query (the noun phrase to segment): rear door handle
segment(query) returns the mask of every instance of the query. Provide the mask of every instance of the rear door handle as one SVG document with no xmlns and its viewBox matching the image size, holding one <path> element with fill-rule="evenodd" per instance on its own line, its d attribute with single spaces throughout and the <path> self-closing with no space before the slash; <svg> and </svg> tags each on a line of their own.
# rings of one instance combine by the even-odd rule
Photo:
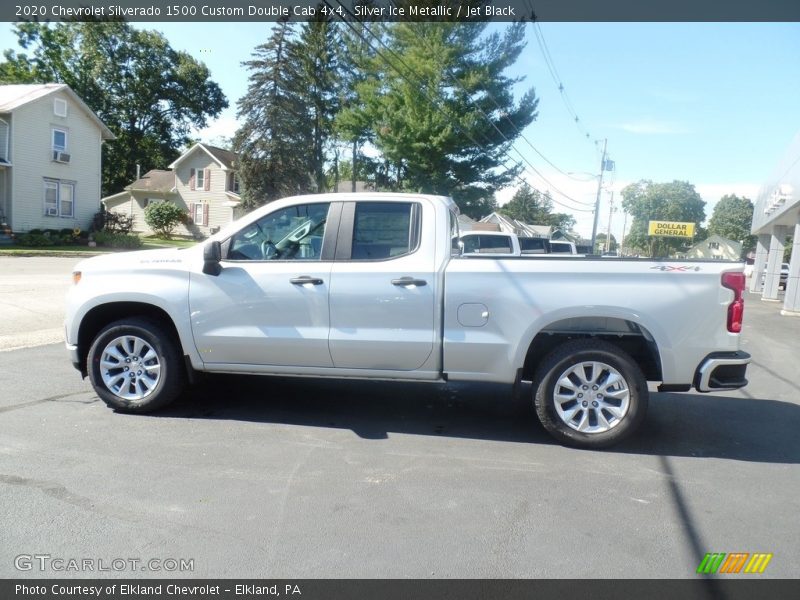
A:
<svg viewBox="0 0 800 600">
<path fill-rule="evenodd" d="M 399 278 L 391 280 L 391 283 L 396 286 L 412 286 L 421 287 L 427 285 L 427 280 L 417 279 L 407 276 Z"/>
<path fill-rule="evenodd" d="M 290 279 L 290 283 L 297 285 L 302 285 L 306 284 L 319 285 L 323 284 L 323 280 L 321 278 L 317 278 L 308 276 L 302 276 Z"/>
</svg>

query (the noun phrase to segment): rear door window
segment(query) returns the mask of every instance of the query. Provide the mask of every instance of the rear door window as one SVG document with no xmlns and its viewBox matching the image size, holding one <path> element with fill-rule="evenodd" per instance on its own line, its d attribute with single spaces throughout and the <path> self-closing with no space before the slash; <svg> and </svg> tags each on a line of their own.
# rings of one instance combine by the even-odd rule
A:
<svg viewBox="0 0 800 600">
<path fill-rule="evenodd" d="M 385 202 L 358 202 L 355 208 L 353 235 L 350 260 L 384 260 L 399 257 L 414 251 L 418 245 L 419 229 L 419 220 L 416 216 L 415 203 Z"/>
</svg>

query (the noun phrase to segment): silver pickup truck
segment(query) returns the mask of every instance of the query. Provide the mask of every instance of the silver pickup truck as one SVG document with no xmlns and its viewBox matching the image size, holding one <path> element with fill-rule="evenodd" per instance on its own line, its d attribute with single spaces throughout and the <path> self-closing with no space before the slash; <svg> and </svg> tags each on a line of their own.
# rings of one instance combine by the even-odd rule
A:
<svg viewBox="0 0 800 600">
<path fill-rule="evenodd" d="M 561 442 L 580 447 L 606 447 L 633 433 L 645 417 L 649 380 L 663 391 L 716 391 L 744 387 L 749 355 L 739 350 L 744 284 L 743 265 L 734 263 L 685 261 L 614 260 L 586 257 L 563 259 L 460 254 L 457 207 L 448 197 L 376 193 L 300 196 L 269 203 L 191 249 L 136 252 L 95 257 L 77 264 L 66 303 L 66 345 L 74 366 L 91 381 L 99 397 L 115 410 L 142 413 L 167 405 L 200 372 L 394 380 L 492 382 L 526 390 L 544 427 Z"/>
</svg>

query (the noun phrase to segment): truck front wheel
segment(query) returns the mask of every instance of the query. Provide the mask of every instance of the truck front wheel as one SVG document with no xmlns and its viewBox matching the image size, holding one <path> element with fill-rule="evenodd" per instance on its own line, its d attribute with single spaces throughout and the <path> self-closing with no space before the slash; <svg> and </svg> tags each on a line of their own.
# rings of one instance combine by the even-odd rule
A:
<svg viewBox="0 0 800 600">
<path fill-rule="evenodd" d="M 630 435 L 639 427 L 645 416 L 648 402 L 647 383 L 641 370 L 631 357 L 613 344 L 596 339 L 580 339 L 563 343 L 545 357 L 536 372 L 534 379 L 534 404 L 538 417 L 547 431 L 562 443 L 579 448 L 602 448 L 614 445 Z"/>
<path fill-rule="evenodd" d="M 113 322 L 101 330 L 95 338 L 89 350 L 88 359 L 90 380 L 98 396 L 110 407 L 122 412 L 137 413 L 146 413 L 165 406 L 179 395 L 183 387 L 185 375 L 175 343 L 159 323 L 147 318 L 136 317 Z"/>
</svg>

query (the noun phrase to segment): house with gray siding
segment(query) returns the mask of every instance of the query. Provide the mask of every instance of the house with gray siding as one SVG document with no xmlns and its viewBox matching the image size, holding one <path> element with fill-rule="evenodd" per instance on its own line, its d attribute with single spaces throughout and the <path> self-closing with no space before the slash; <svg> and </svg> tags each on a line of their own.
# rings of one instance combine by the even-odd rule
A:
<svg viewBox="0 0 800 600">
<path fill-rule="evenodd" d="M 66 84 L 37 84 L 33 85 L 0 85 L 0 224 L 18 233 L 38 229 L 88 228 L 100 207 L 101 189 L 101 158 L 103 142 L 114 139 L 114 135 L 89 107 Z"/>
<path fill-rule="evenodd" d="M 239 208 L 241 201 L 239 182 L 236 172 L 236 154 L 207 144 L 196 143 L 169 165 L 169 170 L 152 169 L 116 194 L 103 198 L 102 201 L 108 211 L 134 217 L 134 231 L 147 234 L 153 233 L 145 222 L 144 213 L 146 207 L 153 202 L 173 202 L 187 213 L 187 222 L 176 227 L 175 234 L 203 237 L 213 233 L 240 215 Z"/>
</svg>

